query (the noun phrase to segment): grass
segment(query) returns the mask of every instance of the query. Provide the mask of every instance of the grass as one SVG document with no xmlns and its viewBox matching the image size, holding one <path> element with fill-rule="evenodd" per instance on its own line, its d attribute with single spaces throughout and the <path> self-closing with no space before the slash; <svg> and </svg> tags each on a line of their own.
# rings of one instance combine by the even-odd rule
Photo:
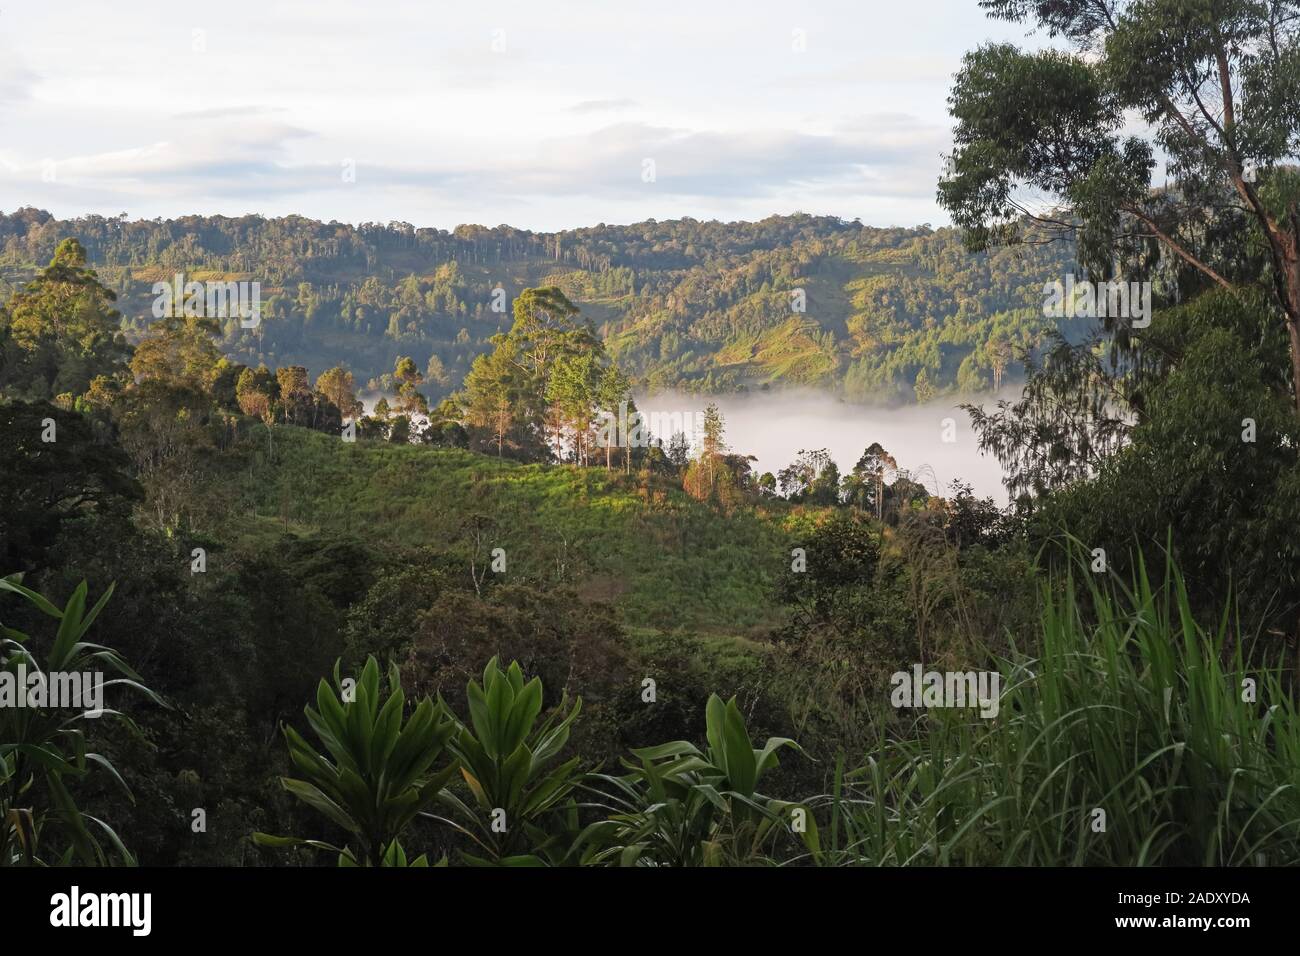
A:
<svg viewBox="0 0 1300 956">
<path fill-rule="evenodd" d="M 1169 566 L 1164 587 L 1153 587 L 1143 566 L 1131 586 L 1072 579 L 1059 591 L 1044 587 L 1041 650 L 1034 656 L 1014 652 L 1001 666 L 1003 692 L 999 716 L 984 721 L 969 711 L 935 709 L 919 719 L 915 734 L 885 742 L 856 772 L 836 775 L 834 792 L 818 801 L 825 820 L 820 859 L 826 863 L 1017 865 L 1297 865 L 1300 859 L 1300 719 L 1279 667 L 1250 666 L 1226 615 L 1219 628 L 1209 632 L 1192 617 L 1181 577 Z M 1254 680 L 1255 700 L 1244 699 L 1246 679 Z"/>
<path fill-rule="evenodd" d="M 1002 690 L 998 715 L 987 720 L 966 709 L 919 710 L 914 725 L 848 756 L 835 771 L 832 792 L 809 800 L 820 830 L 810 849 L 785 860 L 843 865 L 1300 865 L 1300 719 L 1282 663 L 1256 654 L 1227 614 L 1212 628 L 1195 619 L 1180 574 L 1168 564 L 1155 585 L 1142 565 L 1130 583 L 1081 572 L 1042 585 L 1041 632 L 1033 647 L 1020 647 L 998 661 Z M 770 585 L 812 516 L 792 508 L 748 509 L 722 516 L 668 485 L 589 469 L 523 465 L 453 450 L 359 442 L 351 445 L 320 433 L 277 427 L 273 460 L 262 457 L 238 476 L 243 532 L 251 541 L 320 529 L 355 534 L 377 547 L 431 545 L 453 550 L 471 547 L 465 524 L 477 513 L 492 519 L 486 547 L 505 547 L 511 572 L 539 582 L 562 579 L 582 593 L 609 599 L 624 610 L 628 647 L 647 662 L 662 654 L 691 661 L 688 685 L 721 684 L 744 699 L 759 694 L 768 647 L 748 638 L 779 617 Z"/>
<path fill-rule="evenodd" d="M 346 443 L 318 432 L 277 426 L 272 460 L 258 451 L 254 465 L 237 476 L 241 533 L 260 540 L 274 532 L 323 530 L 358 535 L 375 545 L 469 550 L 475 546 L 469 527 L 479 515 L 487 529 L 479 543 L 480 563 L 495 546 L 506 549 L 507 573 L 543 583 L 562 581 L 586 595 L 608 598 L 622 609 L 628 624 L 665 631 L 680 627 L 738 635 L 768 627 L 781 617 L 773 598 L 773 583 L 789 553 L 789 536 L 779 515 L 747 510 L 724 516 L 692 499 L 665 481 L 647 482 L 601 469 L 519 464 L 463 451 L 371 442 Z M 256 435 L 250 447 L 266 449 Z"/>
</svg>

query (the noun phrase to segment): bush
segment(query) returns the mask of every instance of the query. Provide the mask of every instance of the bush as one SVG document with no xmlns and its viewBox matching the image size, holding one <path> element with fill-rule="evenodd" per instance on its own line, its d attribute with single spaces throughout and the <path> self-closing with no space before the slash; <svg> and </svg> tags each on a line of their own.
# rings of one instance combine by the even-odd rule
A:
<svg viewBox="0 0 1300 956">
<path fill-rule="evenodd" d="M 987 721 L 957 710 L 935 710 L 920 719 L 914 736 L 883 741 L 877 753 L 819 802 L 827 819 L 817 860 L 825 863 L 1021 865 L 1296 865 L 1300 860 L 1300 718 L 1278 667 L 1248 667 L 1246 649 L 1227 619 L 1212 633 L 1198 625 L 1180 575 L 1170 562 L 1163 568 L 1166 585 L 1155 589 L 1140 558 L 1132 587 L 1068 579 L 1059 594 L 1044 586 L 1041 653 L 1014 652 L 1002 664 L 1001 712 Z"/>
</svg>

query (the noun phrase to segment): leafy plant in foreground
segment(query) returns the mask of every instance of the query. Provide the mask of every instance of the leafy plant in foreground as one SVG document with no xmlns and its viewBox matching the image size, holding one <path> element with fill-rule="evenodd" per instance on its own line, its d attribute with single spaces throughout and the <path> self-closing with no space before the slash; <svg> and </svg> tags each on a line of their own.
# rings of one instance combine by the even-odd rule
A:
<svg viewBox="0 0 1300 956">
<path fill-rule="evenodd" d="M 542 822 L 553 816 L 577 783 L 574 771 L 580 759 L 575 757 L 548 770 L 545 766 L 567 743 L 571 726 L 581 710 L 580 697 L 569 710 L 567 696 L 539 723 L 543 697 L 542 682 L 536 677 L 526 682 L 517 661 L 503 672 L 495 656 L 484 669 L 482 685 L 470 679 L 467 688 L 470 725 L 461 724 L 449 745 L 471 794 L 472 805 L 450 790 L 441 794 L 441 802 L 455 814 L 453 819 L 439 817 L 473 840 L 487 856 L 463 854 L 469 862 L 532 866 L 560 860 L 567 849 L 554 824 L 549 831 Z M 570 805 L 569 824 L 577 824 Z"/>
<path fill-rule="evenodd" d="M 443 705 L 424 698 L 408 718 L 404 717 L 405 699 L 395 664 L 388 671 L 386 700 L 376 659 L 370 657 L 350 690 L 341 679 L 337 663 L 333 679 L 338 693 L 323 680 L 318 684 L 316 708 L 305 707 L 306 719 L 328 753 L 319 753 L 293 727 L 283 726 L 290 757 L 301 778 L 281 778 L 283 787 L 347 832 L 357 845 L 336 846 L 320 840 L 253 834 L 257 844 L 274 847 L 306 845 L 338 853 L 340 865 L 406 865 L 406 856 L 397 839 L 417 815 L 433 803 L 457 769 L 455 761 L 436 773 L 432 769 L 457 727 L 446 715 Z M 410 865 L 428 865 L 423 855 Z"/>
<path fill-rule="evenodd" d="M 54 707 L 0 706 L 0 866 L 61 864 L 108 865 L 114 857 L 130 866 L 136 862 L 110 824 L 79 809 L 68 784 L 86 777 L 93 765 L 107 772 L 132 801 L 131 792 L 110 760 L 89 748 L 85 719 L 115 718 L 138 735 L 134 722 L 122 712 L 104 707 L 101 700 L 95 709 L 58 712 Z M 29 684 L 17 682 L 20 664 L 28 676 L 39 672 L 47 687 L 55 673 L 100 677 L 105 670 L 122 675 L 102 681 L 101 690 L 118 685 L 135 689 L 156 703 L 166 706 L 113 649 L 82 640 L 114 593 L 111 585 L 87 612 L 87 584 L 82 581 L 62 609 L 12 576 L 0 579 L 0 593 L 18 594 L 59 624 L 42 664 L 32 649 L 39 641 L 16 629 L 0 624 L 0 670 L 9 673 L 18 694 L 27 693 Z M 47 850 L 59 839 L 66 840 L 66 847 L 47 854 Z M 46 798 L 52 806 L 37 805 Z"/>
<path fill-rule="evenodd" d="M 778 764 L 778 750 L 787 746 L 799 749 L 793 739 L 770 737 L 761 749 L 753 746 L 734 698 L 725 703 L 714 693 L 706 705 L 706 752 L 683 740 L 631 751 L 636 761 L 622 760 L 629 773 L 619 776 L 596 774 L 590 779 L 604 786 L 597 804 L 611 814 L 587 828 L 582 838 L 598 848 L 589 861 L 625 866 L 644 865 L 697 866 L 765 860 L 765 848 L 785 829 L 803 830 L 804 839 L 815 839 L 815 822 L 805 808 L 761 795 L 756 788 L 763 774 Z M 793 824 L 797 813 L 803 826 Z"/>
</svg>

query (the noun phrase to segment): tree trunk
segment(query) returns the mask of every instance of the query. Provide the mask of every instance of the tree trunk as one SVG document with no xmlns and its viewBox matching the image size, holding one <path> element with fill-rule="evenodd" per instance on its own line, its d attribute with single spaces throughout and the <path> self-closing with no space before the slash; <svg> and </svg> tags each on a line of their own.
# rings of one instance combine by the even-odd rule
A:
<svg viewBox="0 0 1300 956">
<path fill-rule="evenodd" d="M 1289 337 L 1293 380 L 1293 397 L 1300 414 L 1300 247 L 1300 222 L 1295 222 L 1296 235 L 1293 235 L 1290 247 L 1287 251 L 1290 255 L 1284 278 L 1288 300 L 1287 328 Z"/>
<path fill-rule="evenodd" d="M 1288 318 L 1287 326 L 1290 342 L 1290 351 L 1293 379 L 1293 397 L 1297 407 L 1297 412 L 1300 413 L 1300 326 L 1294 318 Z"/>
</svg>

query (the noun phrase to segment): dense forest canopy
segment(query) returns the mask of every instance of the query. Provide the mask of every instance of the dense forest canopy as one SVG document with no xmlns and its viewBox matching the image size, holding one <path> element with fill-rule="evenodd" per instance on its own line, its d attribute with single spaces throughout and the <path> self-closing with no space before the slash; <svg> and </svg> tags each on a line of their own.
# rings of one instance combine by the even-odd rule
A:
<svg viewBox="0 0 1300 956">
<path fill-rule="evenodd" d="M 760 222 L 702 222 L 691 219 L 598 226 L 553 233 L 464 225 L 448 231 L 401 223 L 348 225 L 293 216 L 284 218 L 199 216 L 150 221 L 90 216 L 61 221 L 40 210 L 24 209 L 0 217 L 0 292 L 6 295 L 50 260 L 61 238 L 77 237 L 103 281 L 117 291 L 129 339 L 140 339 L 152 318 L 153 284 L 183 273 L 187 279 L 259 281 L 263 322 L 249 330 L 232 318 L 223 323 L 219 347 L 234 360 L 250 365 L 328 367 L 346 359 L 359 385 L 392 392 L 387 374 L 400 354 L 414 358 L 435 401 L 458 386 L 474 360 L 511 321 L 510 301 L 526 286 L 557 286 L 591 319 L 611 355 L 640 387 L 719 392 L 788 385 L 830 387 L 849 398 L 909 402 L 947 392 L 974 393 L 1019 375 L 1018 350 L 1038 348 L 1047 330 L 1079 334 L 1076 320 L 1043 319 L 1043 285 L 1070 271 L 1071 249 L 1061 242 L 969 256 L 954 230 L 921 227 L 880 229 L 821 215 L 772 216 Z"/>
</svg>

